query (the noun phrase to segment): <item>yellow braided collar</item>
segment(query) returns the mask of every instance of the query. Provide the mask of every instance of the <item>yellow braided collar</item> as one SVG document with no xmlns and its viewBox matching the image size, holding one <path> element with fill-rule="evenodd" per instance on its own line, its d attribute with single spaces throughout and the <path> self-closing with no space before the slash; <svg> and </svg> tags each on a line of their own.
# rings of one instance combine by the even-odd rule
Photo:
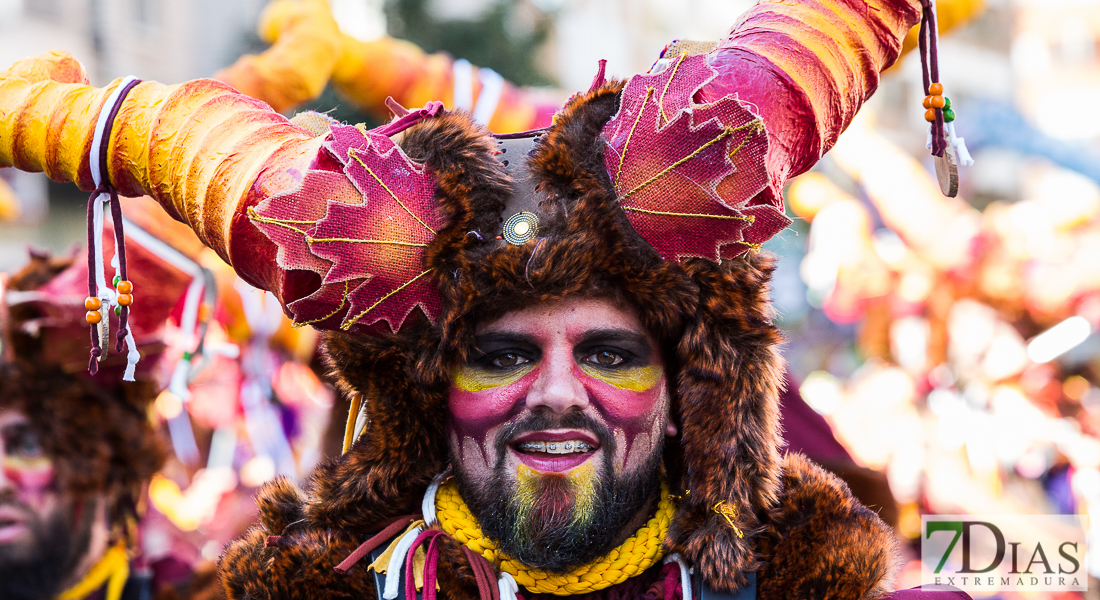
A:
<svg viewBox="0 0 1100 600">
<path fill-rule="evenodd" d="M 129 558 L 125 543 L 120 542 L 108 550 L 104 555 L 88 572 L 82 580 L 58 596 L 58 600 L 82 600 L 106 584 L 107 588 L 106 600 L 119 600 L 129 575 Z"/>
<path fill-rule="evenodd" d="M 663 542 L 676 509 L 665 484 L 661 483 L 661 494 L 656 513 L 643 527 L 604 557 L 591 564 L 580 567 L 565 575 L 551 574 L 529 568 L 499 553 L 495 543 L 484 537 L 479 525 L 460 496 L 453 479 L 440 486 L 436 498 L 436 513 L 443 530 L 491 562 L 500 561 L 500 568 L 514 577 L 518 583 L 534 593 L 546 593 L 562 596 L 593 592 L 624 582 L 630 577 L 640 574 L 664 557 Z"/>
</svg>

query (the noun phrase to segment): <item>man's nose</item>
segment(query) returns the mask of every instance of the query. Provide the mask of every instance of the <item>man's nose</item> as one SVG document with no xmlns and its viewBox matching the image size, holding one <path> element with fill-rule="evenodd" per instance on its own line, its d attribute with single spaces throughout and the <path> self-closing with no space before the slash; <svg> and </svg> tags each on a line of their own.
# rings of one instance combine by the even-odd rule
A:
<svg viewBox="0 0 1100 600">
<path fill-rule="evenodd" d="M 587 392 L 579 380 L 574 375 L 574 363 L 571 351 L 545 354 L 539 369 L 539 376 L 528 391 L 526 403 L 528 408 L 543 407 L 555 412 L 562 413 L 575 409 L 580 410 L 586 408 L 589 403 Z"/>
</svg>

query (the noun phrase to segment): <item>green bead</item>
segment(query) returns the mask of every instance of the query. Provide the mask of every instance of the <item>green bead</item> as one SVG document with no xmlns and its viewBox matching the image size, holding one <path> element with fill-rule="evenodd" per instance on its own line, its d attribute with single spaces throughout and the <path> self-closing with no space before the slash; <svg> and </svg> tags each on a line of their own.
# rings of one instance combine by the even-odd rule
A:
<svg viewBox="0 0 1100 600">
<path fill-rule="evenodd" d="M 944 108 L 943 112 L 943 116 L 945 124 L 951 122 L 955 119 L 955 114 L 953 110 Z"/>
<path fill-rule="evenodd" d="M 117 287 L 118 283 L 122 280 L 120 275 L 115 275 L 113 279 L 113 286 Z"/>
<path fill-rule="evenodd" d="M 944 99 L 945 104 L 943 108 L 946 110 L 951 109 L 951 102 L 949 98 L 945 96 Z"/>
<path fill-rule="evenodd" d="M 116 316 L 120 316 L 121 315 L 122 307 L 120 306 L 116 306 L 115 305 L 114 310 Z"/>
</svg>

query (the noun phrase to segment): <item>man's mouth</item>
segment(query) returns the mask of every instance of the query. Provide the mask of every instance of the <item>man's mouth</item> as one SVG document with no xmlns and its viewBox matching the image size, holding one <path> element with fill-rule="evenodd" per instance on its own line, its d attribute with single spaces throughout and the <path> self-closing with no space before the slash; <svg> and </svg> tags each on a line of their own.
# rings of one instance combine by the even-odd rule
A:
<svg viewBox="0 0 1100 600">
<path fill-rule="evenodd" d="M 4 509 L 0 507 L 0 544 L 11 542 L 24 535 L 27 530 L 27 527 L 24 519 L 14 511 Z"/>
<path fill-rule="evenodd" d="M 586 453 L 594 450 L 595 448 L 585 442 L 578 440 L 571 440 L 563 442 L 525 442 L 516 446 L 518 450 L 525 453 L 569 454 L 578 453 Z"/>
<path fill-rule="evenodd" d="M 520 461 L 535 470 L 546 472 L 560 472 L 568 470 L 585 462 L 599 450 L 600 444 L 595 438 L 586 432 L 574 430 L 559 431 L 541 431 L 524 434 L 512 442 L 511 447 Z"/>
</svg>

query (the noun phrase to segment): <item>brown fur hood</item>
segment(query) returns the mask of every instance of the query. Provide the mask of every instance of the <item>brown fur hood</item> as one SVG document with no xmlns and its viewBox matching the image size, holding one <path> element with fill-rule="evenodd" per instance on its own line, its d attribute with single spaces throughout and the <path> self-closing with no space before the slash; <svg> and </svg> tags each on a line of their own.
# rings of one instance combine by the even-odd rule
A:
<svg viewBox="0 0 1100 600">
<path fill-rule="evenodd" d="M 407 132 L 401 144 L 408 156 L 431 170 L 438 185 L 437 198 L 447 224 L 428 245 L 425 261 L 442 296 L 442 313 L 434 325 L 414 310 L 398 334 L 367 336 L 332 332 L 326 339 L 327 359 L 344 390 L 365 397 L 366 429 L 348 454 L 319 468 L 303 491 L 285 482 L 273 484 L 259 496 L 263 524 L 227 550 L 221 567 L 228 594 L 234 598 L 369 598 L 373 584 L 362 566 L 343 576 L 331 569 L 361 543 L 373 523 L 416 511 L 430 479 L 447 468 L 446 393 L 450 366 L 465 359 L 479 317 L 577 294 L 600 294 L 634 306 L 665 352 L 670 375 L 673 419 L 681 433 L 666 444 L 665 469 L 670 490 L 683 497 L 665 540 L 666 550 L 682 554 L 712 589 L 731 590 L 744 583 L 743 574 L 761 569 L 760 592 L 769 596 L 859 598 L 877 596 L 892 568 L 893 537 L 876 517 L 853 500 L 845 486 L 800 458 L 780 459 L 777 402 L 783 369 L 777 348 L 782 339 L 767 295 L 773 259 L 756 251 L 718 262 L 697 258 L 666 262 L 636 233 L 625 216 L 604 165 L 601 129 L 618 109 L 622 83 L 610 83 L 573 99 L 526 157 L 509 155 L 508 160 L 525 160 L 538 192 L 539 237 L 514 246 L 498 238 L 502 211 L 514 190 L 491 137 L 461 112 L 421 122 Z M 443 553 L 440 585 L 450 597 L 475 597 L 478 592 L 468 564 L 456 543 L 447 543 Z M 736 511 L 732 524 L 712 508 L 723 503 Z M 284 536 L 277 548 L 264 545 L 270 535 Z"/>
</svg>

